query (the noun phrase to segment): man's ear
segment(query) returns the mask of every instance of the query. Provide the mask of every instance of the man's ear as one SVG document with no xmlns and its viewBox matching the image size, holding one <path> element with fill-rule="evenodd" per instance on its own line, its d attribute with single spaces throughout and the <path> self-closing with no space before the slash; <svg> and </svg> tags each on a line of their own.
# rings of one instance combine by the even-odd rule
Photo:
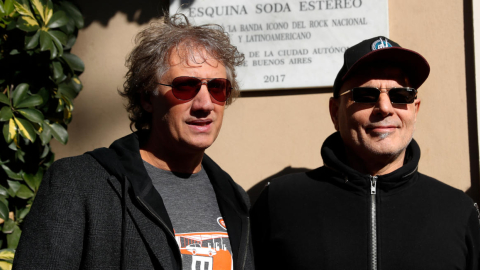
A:
<svg viewBox="0 0 480 270">
<path fill-rule="evenodd" d="M 331 119 L 333 123 L 335 128 L 338 132 L 339 129 L 338 120 L 339 99 L 337 98 L 331 97 L 329 101 L 329 108 Z"/>
<path fill-rule="evenodd" d="M 150 92 L 144 91 L 142 91 L 141 94 L 140 98 L 141 100 L 141 105 L 146 112 L 152 113 L 153 107 L 150 98 Z"/>
</svg>

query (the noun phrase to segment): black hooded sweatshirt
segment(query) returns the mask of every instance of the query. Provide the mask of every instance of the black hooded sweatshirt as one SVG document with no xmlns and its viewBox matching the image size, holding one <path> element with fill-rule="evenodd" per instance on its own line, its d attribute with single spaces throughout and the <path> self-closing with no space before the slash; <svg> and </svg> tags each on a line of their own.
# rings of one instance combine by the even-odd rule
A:
<svg viewBox="0 0 480 270">
<path fill-rule="evenodd" d="M 451 270 L 458 269 L 479 270 L 480 227 L 478 211 L 471 199 L 462 192 L 417 171 L 420 154 L 420 149 L 414 140 L 408 145 L 404 166 L 391 173 L 375 177 L 360 173 L 346 164 L 343 143 L 339 133 L 334 133 L 324 142 L 321 152 L 325 165 L 309 172 L 288 175 L 274 180 L 265 189 L 252 209 L 251 213 L 255 260 L 257 269 L 316 269 L 329 270 L 333 269 L 424 270 Z"/>
<path fill-rule="evenodd" d="M 154 187 L 141 158 L 139 150 L 141 134 L 137 132 L 117 140 L 108 148 L 101 148 L 80 156 L 62 159 L 54 163 L 45 175 L 29 214 L 24 222 L 23 231 L 14 261 L 13 269 L 182 269 L 182 264 L 180 251 L 175 239 L 172 225 L 160 195 Z M 231 245 L 234 270 L 253 269 L 253 264 L 248 213 L 248 198 L 245 192 L 212 160 L 205 154 L 202 164 L 211 182 L 216 195 L 220 211 L 227 227 Z"/>
</svg>

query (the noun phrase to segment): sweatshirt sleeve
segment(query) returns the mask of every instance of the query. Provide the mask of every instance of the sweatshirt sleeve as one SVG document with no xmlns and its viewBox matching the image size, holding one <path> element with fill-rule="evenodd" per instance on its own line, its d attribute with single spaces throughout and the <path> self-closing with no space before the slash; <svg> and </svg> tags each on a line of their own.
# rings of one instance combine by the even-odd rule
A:
<svg viewBox="0 0 480 270">
<path fill-rule="evenodd" d="M 86 221 L 84 207 L 77 186 L 78 176 L 65 160 L 61 160 L 54 163 L 45 175 L 34 201 L 30 212 L 23 223 L 23 230 L 14 260 L 13 269 L 79 269 L 82 256 L 83 238 Z"/>
<path fill-rule="evenodd" d="M 468 265 L 467 270 L 476 270 L 480 269 L 480 211 L 479 213 L 476 203 L 471 212 L 468 222 L 466 236 L 466 242 L 468 249 L 468 256 L 467 260 Z"/>
</svg>

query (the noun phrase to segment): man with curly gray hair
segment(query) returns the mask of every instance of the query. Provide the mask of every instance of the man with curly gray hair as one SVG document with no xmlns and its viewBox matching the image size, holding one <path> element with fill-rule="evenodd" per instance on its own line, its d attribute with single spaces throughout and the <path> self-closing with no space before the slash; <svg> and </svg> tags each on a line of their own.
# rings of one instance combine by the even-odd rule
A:
<svg viewBox="0 0 480 270">
<path fill-rule="evenodd" d="M 127 99 L 127 109 L 132 126 L 137 131 L 116 141 L 108 148 L 100 148 L 80 156 L 60 160 L 54 163 L 46 174 L 25 224 L 15 258 L 14 269 L 91 269 L 253 269 L 248 213 L 249 203 L 245 191 L 232 180 L 230 176 L 205 154 L 205 150 L 214 143 L 221 128 L 225 106 L 230 104 L 238 94 L 235 67 L 243 63 L 244 57 L 230 42 L 228 36 L 219 25 L 193 26 L 184 15 L 177 14 L 152 24 L 136 36 L 136 45 L 127 60 L 128 71 L 123 91 L 119 93 Z"/>
</svg>

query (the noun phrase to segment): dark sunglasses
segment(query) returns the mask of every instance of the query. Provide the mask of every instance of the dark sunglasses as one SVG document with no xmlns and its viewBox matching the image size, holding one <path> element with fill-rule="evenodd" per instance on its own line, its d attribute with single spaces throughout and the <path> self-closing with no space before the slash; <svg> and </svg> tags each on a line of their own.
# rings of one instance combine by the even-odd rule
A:
<svg viewBox="0 0 480 270">
<path fill-rule="evenodd" d="M 412 104 L 417 97 L 417 90 L 413 88 L 408 87 L 388 88 L 363 87 L 356 87 L 352 89 L 346 91 L 339 95 L 342 96 L 352 91 L 352 100 L 357 103 L 376 103 L 379 99 L 380 93 L 385 92 L 387 93 L 390 99 L 391 103 L 398 104 Z M 379 89 L 386 89 L 382 90 Z"/>
<path fill-rule="evenodd" d="M 173 79 L 171 85 L 159 83 L 158 84 L 172 87 L 172 92 L 175 97 L 180 100 L 190 100 L 194 98 L 197 94 L 201 88 L 201 86 L 205 84 L 210 94 L 216 101 L 221 102 L 225 102 L 230 96 L 232 87 L 230 82 L 228 79 L 220 78 L 214 78 L 210 79 L 185 76 L 181 76 Z"/>
</svg>

